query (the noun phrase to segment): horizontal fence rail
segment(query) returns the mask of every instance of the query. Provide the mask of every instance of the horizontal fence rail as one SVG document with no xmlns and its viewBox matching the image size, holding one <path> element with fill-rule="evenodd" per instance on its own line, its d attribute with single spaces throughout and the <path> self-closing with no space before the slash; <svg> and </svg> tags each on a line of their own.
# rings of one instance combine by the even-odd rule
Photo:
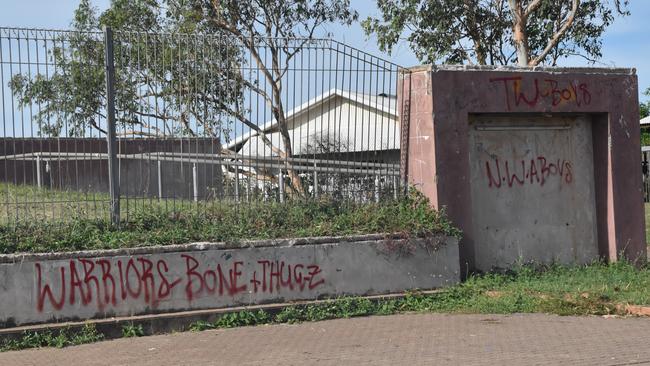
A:
<svg viewBox="0 0 650 366">
<path fill-rule="evenodd" d="M 395 199 L 405 191 L 404 165 L 400 118 L 403 107 L 396 94 L 406 70 L 392 63 L 330 39 L 256 38 L 246 43 L 222 34 L 177 34 L 130 32 L 106 29 L 103 33 L 29 29 L 0 28 L 0 122 L 0 223 L 14 223 L 36 219 L 63 220 L 81 216 L 121 222 L 140 212 L 153 209 L 171 212 L 186 208 L 208 210 L 215 205 L 319 199 L 361 203 Z"/>
</svg>

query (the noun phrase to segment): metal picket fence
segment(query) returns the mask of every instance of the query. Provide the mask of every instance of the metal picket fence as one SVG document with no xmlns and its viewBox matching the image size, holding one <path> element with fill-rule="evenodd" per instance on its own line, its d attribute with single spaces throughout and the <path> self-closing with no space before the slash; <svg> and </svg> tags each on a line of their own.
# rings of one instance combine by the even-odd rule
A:
<svg viewBox="0 0 650 366">
<path fill-rule="evenodd" d="M 398 101 L 397 90 L 405 71 L 402 67 L 331 39 L 258 38 L 240 41 L 224 35 L 143 33 L 114 31 L 108 28 L 101 32 L 0 28 L 0 205 L 0 222 L 42 219 L 64 219 L 76 216 L 111 217 L 113 222 L 126 221 L 133 212 L 155 206 L 171 212 L 184 207 L 202 208 L 222 204 L 240 205 L 266 201 L 288 202 L 306 199 L 331 199 L 343 202 L 374 202 L 398 197 L 405 189 L 400 157 L 403 101 Z"/>
</svg>

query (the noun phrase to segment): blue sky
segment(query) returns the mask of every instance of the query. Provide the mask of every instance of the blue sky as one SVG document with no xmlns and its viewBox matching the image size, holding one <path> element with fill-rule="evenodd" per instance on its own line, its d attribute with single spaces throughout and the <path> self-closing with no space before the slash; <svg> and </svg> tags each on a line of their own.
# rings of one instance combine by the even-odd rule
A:
<svg viewBox="0 0 650 366">
<path fill-rule="evenodd" d="M 631 0 L 630 9 L 633 15 L 622 19 L 618 19 L 615 23 L 607 32 L 603 40 L 603 57 L 598 66 L 634 67 L 638 72 L 640 92 L 650 87 L 650 27 L 649 23 L 650 13 L 650 0 Z M 2 0 L 2 10 L 0 14 L 0 26 L 43 28 L 66 29 L 70 23 L 73 11 L 78 4 L 78 0 Z M 396 47 L 392 55 L 384 55 L 378 50 L 374 38 L 366 39 L 359 25 L 355 24 L 349 29 L 338 26 L 332 26 L 328 29 L 333 38 L 376 55 L 387 58 L 394 62 L 403 66 L 413 66 L 419 63 L 406 44 Z M 352 3 L 362 18 L 378 14 L 373 0 L 353 0 Z M 581 59 L 563 61 L 563 66 L 583 66 L 587 64 Z M 94 4 L 101 8 L 106 8 L 110 0 L 93 0 Z"/>
</svg>

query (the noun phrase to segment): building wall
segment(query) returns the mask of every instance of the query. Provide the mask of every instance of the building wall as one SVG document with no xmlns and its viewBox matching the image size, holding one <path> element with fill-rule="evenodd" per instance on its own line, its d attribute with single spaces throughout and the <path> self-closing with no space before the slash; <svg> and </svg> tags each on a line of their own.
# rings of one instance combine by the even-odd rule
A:
<svg viewBox="0 0 650 366">
<path fill-rule="evenodd" d="M 41 158 L 41 171 L 43 188 L 84 192 L 108 192 L 108 161 L 104 158 L 92 157 L 92 153 L 106 153 L 106 139 L 76 138 L 1 138 L 0 143 L 0 156 L 30 153 L 49 152 L 56 153 L 53 157 Z M 158 161 L 143 159 L 119 159 L 121 195 L 137 197 L 158 197 Z M 118 154 L 133 154 L 149 152 L 220 153 L 219 141 L 214 139 L 119 139 Z M 192 163 L 185 161 L 175 162 L 162 160 L 161 165 L 163 197 L 185 199 L 193 199 L 193 180 Z M 31 160 L 7 159 L 0 160 L 0 181 L 14 184 L 37 185 L 37 169 L 36 162 L 32 157 Z M 208 198 L 221 191 L 223 174 L 220 166 L 211 164 L 197 164 L 199 199 Z M 56 154 L 75 153 L 87 154 L 87 158 L 58 158 Z"/>
<path fill-rule="evenodd" d="M 303 112 L 288 119 L 289 134 L 291 139 L 293 152 L 297 155 L 311 153 L 315 150 L 322 150 L 321 146 L 325 145 L 327 149 L 345 152 L 366 152 L 386 150 L 398 150 L 400 146 L 400 128 L 396 117 L 385 112 L 378 111 L 366 105 L 337 96 L 320 103 L 313 105 Z M 246 156 L 271 156 L 275 155 L 267 145 L 257 135 L 247 141 L 239 152 Z M 276 147 L 283 149 L 284 145 L 278 132 L 271 132 L 266 135 Z M 395 105 L 391 106 L 396 109 Z"/>
</svg>

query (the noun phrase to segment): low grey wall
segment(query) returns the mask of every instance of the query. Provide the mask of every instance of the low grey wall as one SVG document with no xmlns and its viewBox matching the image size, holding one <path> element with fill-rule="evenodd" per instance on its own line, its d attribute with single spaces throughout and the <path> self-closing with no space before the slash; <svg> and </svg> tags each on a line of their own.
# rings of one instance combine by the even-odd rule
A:
<svg viewBox="0 0 650 366">
<path fill-rule="evenodd" d="M 460 282 L 457 238 L 441 237 L 430 239 L 389 239 L 376 235 L 354 238 L 320 238 L 291 240 L 246 242 L 245 247 L 231 248 L 222 243 L 209 243 L 117 250 L 43 254 L 0 255 L 0 325 L 4 327 L 37 323 L 224 307 L 352 295 L 368 295 L 400 292 L 411 289 L 431 289 L 451 285 Z"/>
</svg>

